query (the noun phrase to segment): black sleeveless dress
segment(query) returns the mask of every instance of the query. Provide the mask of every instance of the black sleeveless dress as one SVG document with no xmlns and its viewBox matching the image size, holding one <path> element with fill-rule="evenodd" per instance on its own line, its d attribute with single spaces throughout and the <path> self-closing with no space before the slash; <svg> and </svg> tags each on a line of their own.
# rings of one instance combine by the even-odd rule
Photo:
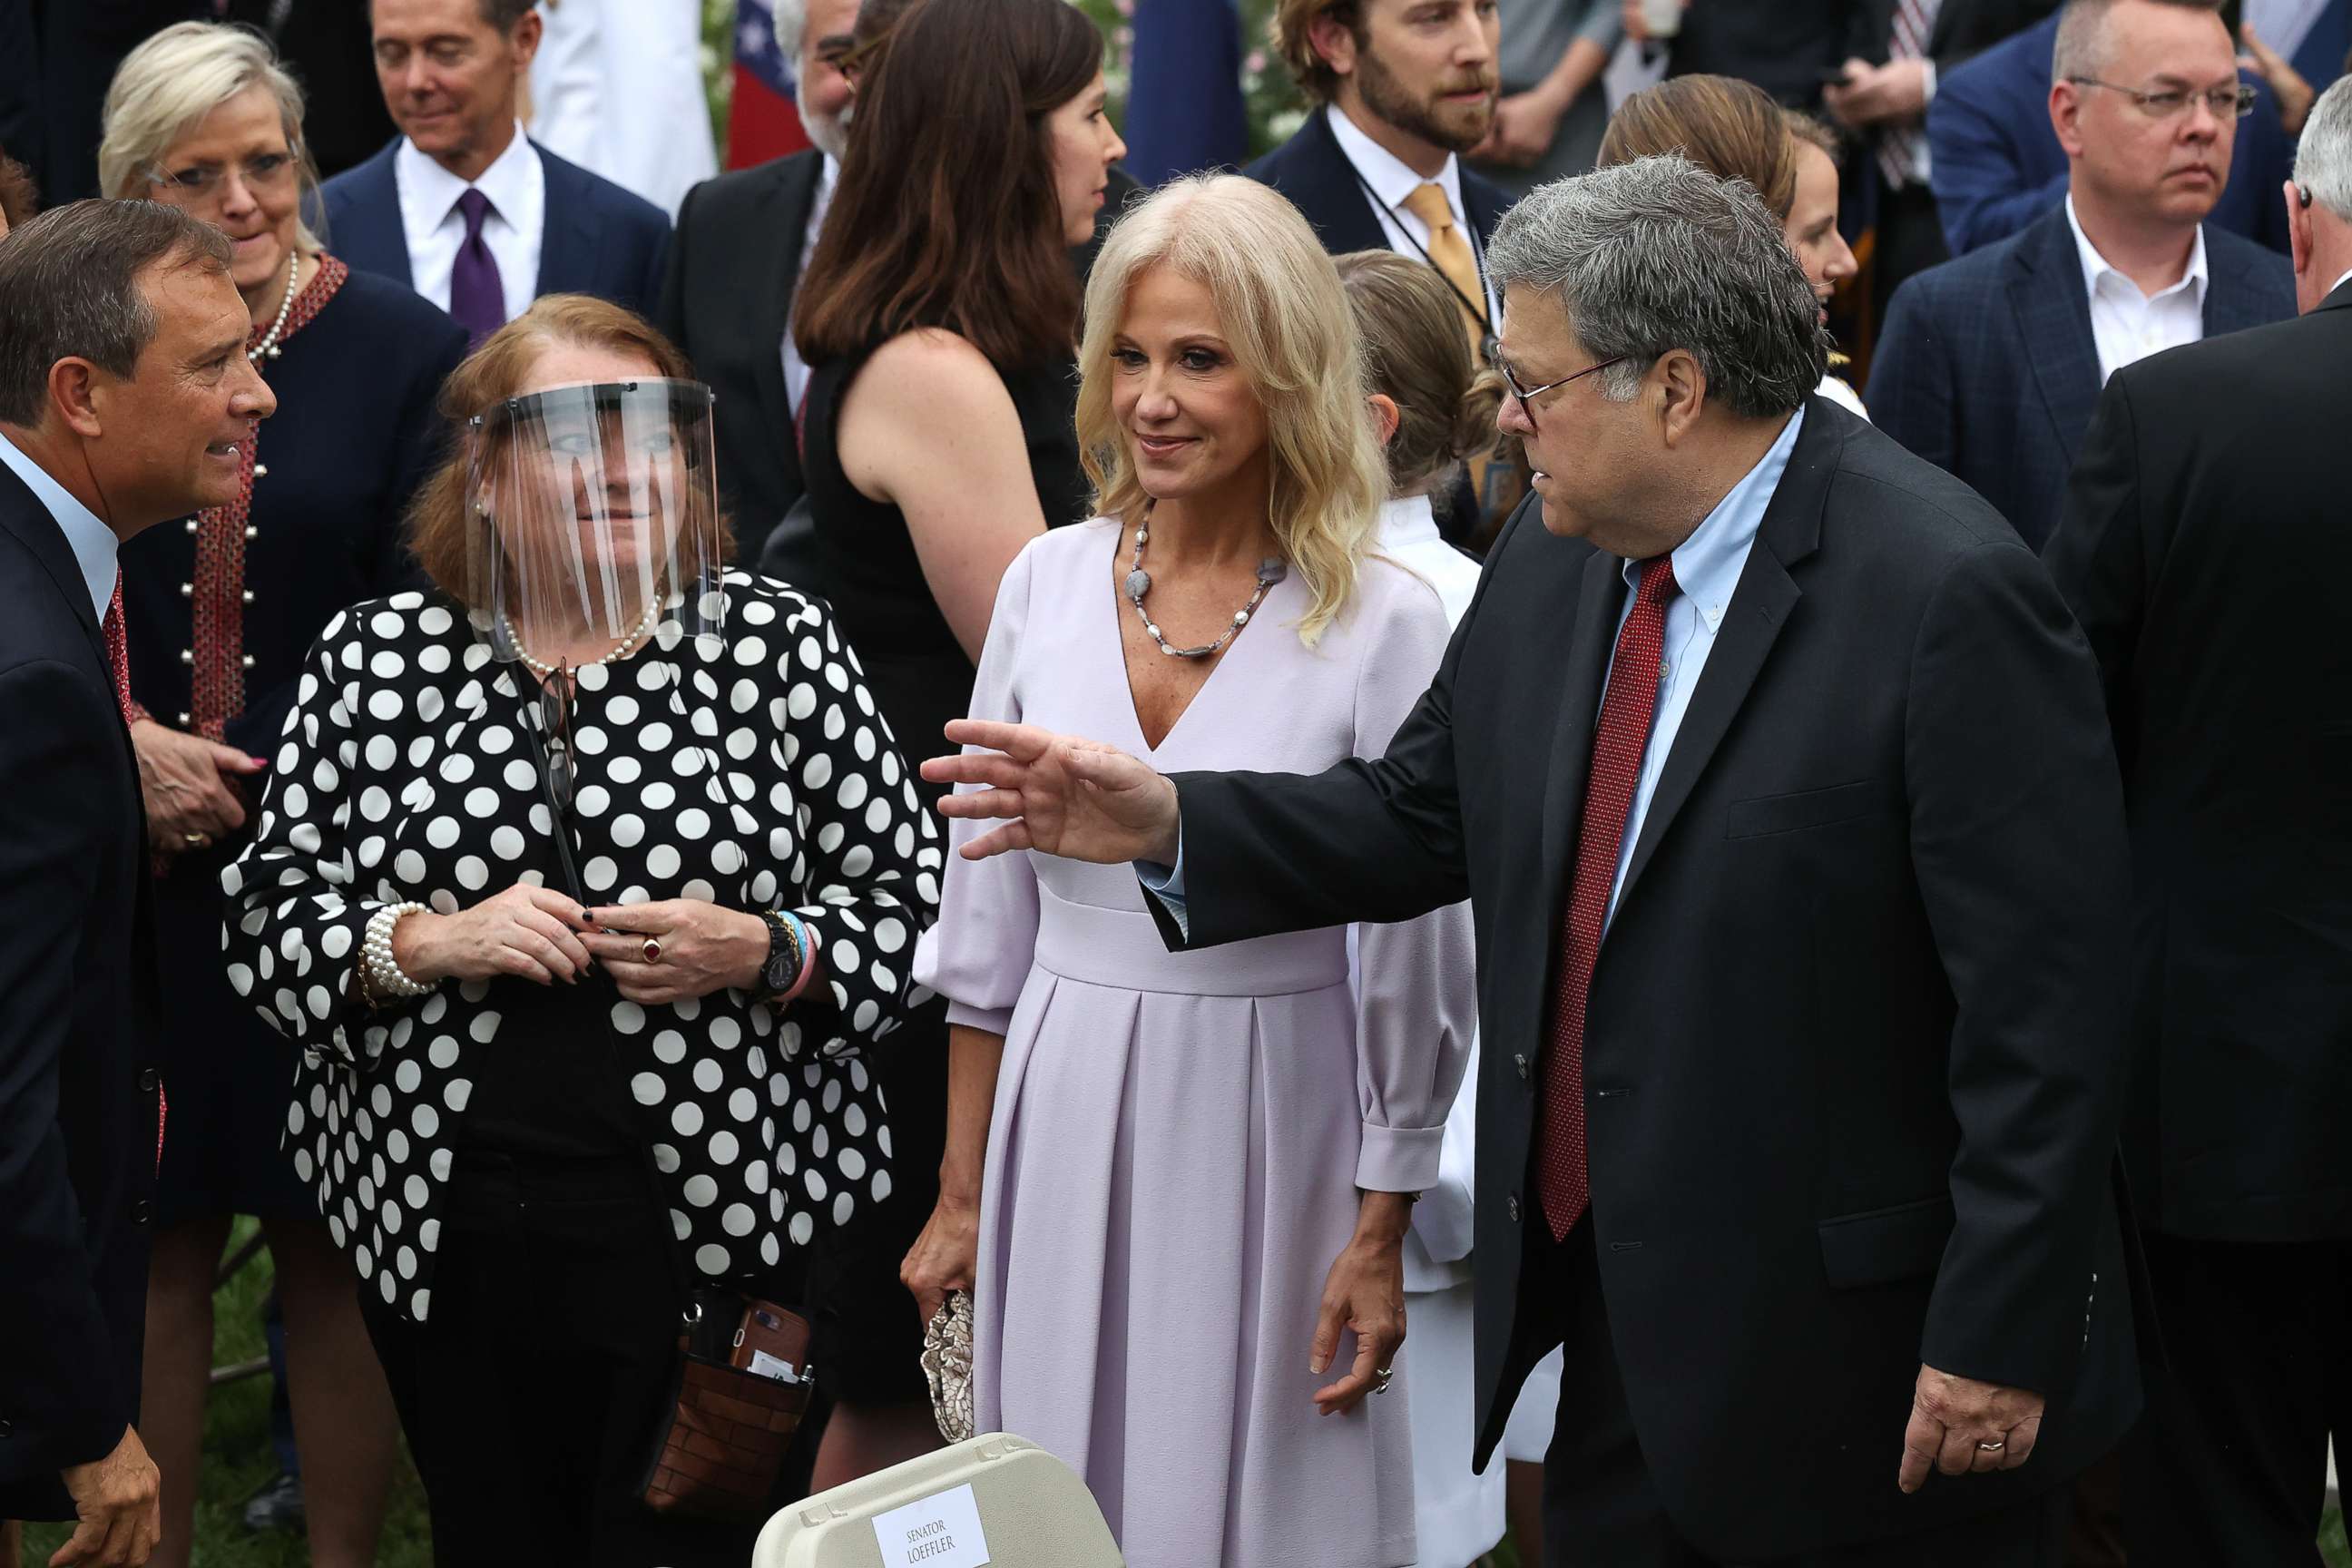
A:
<svg viewBox="0 0 2352 1568">
<path fill-rule="evenodd" d="M 842 469 L 837 450 L 838 411 L 845 395 L 875 350 L 815 366 L 804 395 L 802 458 L 814 520 L 815 579 L 797 585 L 828 598 L 845 640 L 856 649 L 872 692 L 910 765 L 947 749 L 941 727 L 966 712 L 975 671 L 931 595 L 902 511 L 859 493 Z M 863 1212 L 848 1227 L 821 1235 L 811 1267 L 810 1302 L 816 1337 L 810 1356 L 831 1395 L 856 1404 L 910 1403 L 929 1398 L 919 1363 L 922 1334 L 915 1303 L 898 1280 L 898 1266 L 935 1206 L 946 1111 L 945 1005 L 936 1000 L 913 1012 L 876 1060 L 887 1102 L 896 1184 L 889 1199 Z M 1075 361 L 1066 357 L 1040 366 L 1000 372 L 1019 417 L 1033 478 L 1049 527 L 1081 521 L 1090 513 L 1091 490 L 1080 465 L 1074 419 L 1077 381 Z M 933 802 L 946 791 L 917 779 Z"/>
</svg>

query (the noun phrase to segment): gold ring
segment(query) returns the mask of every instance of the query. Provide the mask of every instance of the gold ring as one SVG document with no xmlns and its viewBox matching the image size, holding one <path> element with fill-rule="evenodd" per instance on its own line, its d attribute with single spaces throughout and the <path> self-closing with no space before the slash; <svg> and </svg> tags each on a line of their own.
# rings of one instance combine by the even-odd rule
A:
<svg viewBox="0 0 2352 1568">
<path fill-rule="evenodd" d="M 2007 1446 L 2005 1440 L 1989 1442 L 1979 1441 L 1976 1446 L 1980 1452 L 1996 1453 L 2003 1451 Z"/>
<path fill-rule="evenodd" d="M 205 847 L 209 843 L 208 836 L 200 832 L 184 833 L 184 840 L 188 847 L 200 848 Z"/>
<path fill-rule="evenodd" d="M 644 962 L 649 964 L 657 963 L 662 957 L 663 950 L 661 943 L 656 938 L 649 936 L 644 939 L 641 949 Z"/>
</svg>

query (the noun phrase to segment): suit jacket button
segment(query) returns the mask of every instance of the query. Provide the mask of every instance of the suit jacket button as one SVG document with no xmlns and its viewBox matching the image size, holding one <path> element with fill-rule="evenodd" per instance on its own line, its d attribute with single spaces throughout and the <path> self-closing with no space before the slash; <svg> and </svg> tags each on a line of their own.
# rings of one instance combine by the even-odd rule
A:
<svg viewBox="0 0 2352 1568">
<path fill-rule="evenodd" d="M 1515 1225 L 1520 1222 L 1521 1215 L 1521 1205 L 1517 1194 L 1514 1194 L 1509 1195 L 1507 1201 L 1507 1211 L 1509 1220 Z"/>
<path fill-rule="evenodd" d="M 131 1218 L 134 1224 L 142 1226 L 151 1223 L 153 1210 L 152 1201 L 142 1199 L 133 1204 L 131 1210 Z"/>
<path fill-rule="evenodd" d="M 142 1093 L 154 1092 L 159 1086 L 160 1077 L 156 1068 L 149 1068 L 142 1070 L 138 1079 L 138 1088 Z"/>
<path fill-rule="evenodd" d="M 1531 1075 L 1531 1064 L 1528 1057 L 1524 1054 L 1514 1055 L 1513 1061 L 1518 1077 L 1524 1081 L 1528 1080 Z"/>
</svg>

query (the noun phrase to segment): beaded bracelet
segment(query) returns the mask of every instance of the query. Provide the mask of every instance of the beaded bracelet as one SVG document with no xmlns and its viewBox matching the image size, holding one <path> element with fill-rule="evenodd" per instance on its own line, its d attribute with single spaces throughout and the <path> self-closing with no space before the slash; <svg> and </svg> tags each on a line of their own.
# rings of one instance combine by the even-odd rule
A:
<svg viewBox="0 0 2352 1568">
<path fill-rule="evenodd" d="M 413 901 L 386 906 L 374 912 L 368 921 L 362 941 L 360 976 L 364 993 L 378 1003 L 414 998 L 432 993 L 434 985 L 410 978 L 400 967 L 392 950 L 392 934 L 399 921 L 409 915 L 430 912 L 425 905 Z"/>
<path fill-rule="evenodd" d="M 789 910 L 778 910 L 778 916 L 791 924 L 799 957 L 798 972 L 792 984 L 772 1000 L 772 1005 L 781 1008 L 798 997 L 806 987 L 814 971 L 816 942 L 814 931 L 800 916 Z"/>
</svg>

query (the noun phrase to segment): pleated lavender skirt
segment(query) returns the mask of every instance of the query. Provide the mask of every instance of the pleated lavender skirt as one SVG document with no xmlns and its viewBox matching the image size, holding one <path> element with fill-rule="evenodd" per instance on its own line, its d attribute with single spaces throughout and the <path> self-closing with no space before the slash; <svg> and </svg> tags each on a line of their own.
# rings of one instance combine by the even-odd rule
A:
<svg viewBox="0 0 2352 1568">
<path fill-rule="evenodd" d="M 1005 1041 L 986 1171 L 977 1284 L 976 1413 L 982 1430 L 1001 1428 L 1034 1440 L 1076 1468 L 1095 1493 L 1132 1568 L 1386 1568 L 1415 1561 L 1407 1380 L 1346 1416 L 1319 1416 L 1309 1394 L 1337 1374 L 1308 1372 L 1310 1343 L 1328 1268 L 1353 1232 L 1360 1123 L 1345 931 L 1335 930 L 1269 938 L 1197 953 L 1170 954 L 1143 912 L 1070 902 L 1042 884 L 1035 957 Z M 1354 1339 L 1342 1335 L 1337 1369 L 1353 1359 Z"/>
</svg>

